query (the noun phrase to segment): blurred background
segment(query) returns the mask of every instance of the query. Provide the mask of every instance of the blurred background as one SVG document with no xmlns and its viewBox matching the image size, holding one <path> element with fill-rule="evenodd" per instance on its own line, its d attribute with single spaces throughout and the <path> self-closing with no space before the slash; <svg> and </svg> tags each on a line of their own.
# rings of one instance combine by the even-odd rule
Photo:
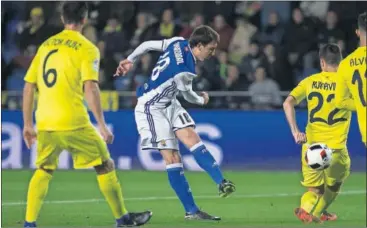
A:
<svg viewBox="0 0 367 228">
<path fill-rule="evenodd" d="M 357 15 L 367 9 L 367 2 L 312 2 L 271 2 L 251 1 L 229 2 L 179 2 L 109 2 L 95 1 L 90 3 L 89 23 L 84 27 L 83 34 L 100 49 L 101 57 L 100 86 L 104 91 L 117 91 L 112 93 L 106 92 L 104 96 L 105 110 L 132 108 L 135 103 L 134 93 L 128 91 L 133 91 L 148 78 L 159 54 L 152 52 L 142 57 L 128 77 L 116 79 L 112 77 L 119 62 L 143 41 L 181 36 L 188 38 L 195 27 L 204 24 L 210 25 L 220 34 L 221 38 L 216 56 L 209 60 L 198 64 L 197 71 L 198 77 L 194 84 L 196 90 L 212 91 L 212 98 L 209 108 L 234 109 L 274 109 L 279 108 L 283 97 L 302 79 L 320 69 L 317 52 L 320 45 L 329 42 L 337 43 L 343 51 L 344 57 L 358 46 L 355 32 Z M 60 2 L 19 2 L 2 2 L 2 43 L 1 64 L 2 68 L 1 89 L 3 93 L 2 108 L 19 110 L 21 101 L 19 96 L 24 84 L 23 78 L 38 47 L 46 38 L 63 30 L 60 18 Z"/>
<path fill-rule="evenodd" d="M 140 152 L 134 118 L 132 110 L 136 102 L 135 89 L 149 78 L 159 53 L 153 52 L 144 55 L 135 66 L 134 70 L 126 77 L 113 78 L 118 62 L 125 58 L 140 44 L 145 41 L 181 36 L 188 38 L 195 27 L 204 24 L 211 25 L 221 36 L 216 56 L 197 65 L 197 77 L 193 83 L 195 91 L 210 91 L 211 98 L 209 106 L 201 108 L 182 101 L 184 107 L 191 108 L 190 112 L 197 123 L 197 129 L 205 141 L 212 144 L 211 151 L 215 151 L 224 166 L 233 167 L 273 168 L 299 168 L 299 147 L 294 143 L 281 109 L 281 104 L 289 92 L 301 80 L 310 75 L 319 71 L 318 46 L 329 42 L 338 43 L 345 57 L 359 45 L 355 32 L 357 15 L 367 9 L 367 1 L 355 2 L 351 1 L 339 2 L 324 1 L 278 2 L 247 1 L 227 2 L 216 1 L 212 2 L 185 1 L 165 2 L 116 1 L 112 2 L 94 1 L 89 4 L 90 9 L 89 20 L 82 33 L 100 49 L 101 56 L 100 79 L 100 86 L 103 91 L 101 96 L 104 110 L 117 138 L 129 143 L 118 142 L 110 146 L 113 157 L 122 163 L 120 168 L 130 168 L 136 165 L 148 169 L 159 169 L 163 166 L 158 154 L 147 155 Z M 23 78 L 39 45 L 50 36 L 59 32 L 63 29 L 60 18 L 60 2 L 48 1 L 41 2 L 27 1 L 1 2 L 2 32 L 1 41 L 1 62 L 2 72 L 1 79 L 2 101 L 2 140 L 3 167 L 32 167 L 32 157 L 36 153 L 22 153 L 26 150 L 21 138 L 22 119 L 20 113 L 22 98 Z M 358 128 L 354 118 L 351 126 L 350 151 L 353 158 L 357 158 L 353 164 L 360 169 L 365 169 L 365 151 L 361 143 Z M 298 115 L 298 120 L 303 129 L 307 120 L 307 114 L 304 109 Z M 193 167 L 193 160 L 188 157 L 185 165 Z M 64 162 L 60 167 L 70 167 L 70 162 Z M 302 103 L 300 109 L 304 108 L 306 103 Z M 120 157 L 125 153 L 128 157 Z"/>
</svg>

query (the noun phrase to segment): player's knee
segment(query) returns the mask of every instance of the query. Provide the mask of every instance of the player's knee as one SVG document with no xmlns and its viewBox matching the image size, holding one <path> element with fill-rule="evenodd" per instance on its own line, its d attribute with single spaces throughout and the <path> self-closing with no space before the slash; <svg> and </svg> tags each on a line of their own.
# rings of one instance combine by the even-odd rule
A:
<svg viewBox="0 0 367 228">
<path fill-rule="evenodd" d="M 38 169 L 40 169 L 47 173 L 51 175 L 53 175 L 54 170 L 48 169 L 46 169 L 41 167 Z"/>
<path fill-rule="evenodd" d="M 331 190 L 329 191 L 335 192 L 339 192 L 342 185 L 342 183 L 335 183 L 335 184 L 331 186 L 326 186 Z"/>
<path fill-rule="evenodd" d="M 166 164 L 167 165 L 179 163 L 181 163 L 181 158 L 179 153 L 177 152 L 179 151 L 171 150 L 162 150 L 160 151 L 164 160 Z"/>
<path fill-rule="evenodd" d="M 313 187 L 309 187 L 308 190 L 309 191 L 313 192 L 319 195 L 323 195 L 324 193 L 324 187 L 323 185 L 321 186 Z"/>
<path fill-rule="evenodd" d="M 94 167 L 97 173 L 97 174 L 102 175 L 100 174 L 105 174 L 113 171 L 114 169 L 115 171 L 115 165 L 113 160 L 112 159 L 108 159 L 108 160 L 102 162 L 102 164 Z"/>
<path fill-rule="evenodd" d="M 200 142 L 201 140 L 200 138 L 193 127 L 186 127 L 188 128 L 181 129 L 177 131 L 176 130 L 176 135 L 180 140 L 182 142 L 186 145 L 186 147 L 190 148 Z"/>
</svg>

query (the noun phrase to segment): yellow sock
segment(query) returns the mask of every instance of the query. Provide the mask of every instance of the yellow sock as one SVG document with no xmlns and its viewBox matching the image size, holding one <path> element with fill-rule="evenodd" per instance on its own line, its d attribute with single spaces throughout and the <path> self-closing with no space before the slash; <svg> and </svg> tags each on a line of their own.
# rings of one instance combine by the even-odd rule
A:
<svg viewBox="0 0 367 228">
<path fill-rule="evenodd" d="M 326 206 L 323 211 L 323 212 L 326 211 L 331 204 L 336 198 L 338 196 L 339 192 L 334 192 L 329 190 L 327 190 L 331 192 L 332 196 L 331 200 L 330 201 Z"/>
<path fill-rule="evenodd" d="M 333 192 L 327 187 L 325 187 L 325 191 L 322 197 L 321 197 L 316 205 L 312 214 L 317 217 L 320 217 L 322 213 L 323 212 L 324 212 L 329 205 L 334 201 L 338 193 L 337 192 Z"/>
<path fill-rule="evenodd" d="M 26 221 L 29 222 L 34 222 L 36 221 L 38 216 L 44 199 L 47 193 L 50 180 L 52 179 L 52 175 L 40 169 L 36 170 L 29 184 L 27 199 L 26 217 Z"/>
<path fill-rule="evenodd" d="M 128 212 L 124 204 L 124 202 L 121 187 L 116 175 L 116 171 L 113 171 L 106 174 L 98 175 L 97 177 L 100 189 L 107 201 L 111 209 L 113 214 L 116 219 L 121 218 L 124 214 L 128 213 Z"/>
<path fill-rule="evenodd" d="M 313 209 L 317 202 L 319 197 L 317 196 L 319 195 L 314 192 L 310 191 L 306 191 L 301 198 L 301 208 L 305 210 L 306 212 L 311 213 L 312 209 Z"/>
</svg>

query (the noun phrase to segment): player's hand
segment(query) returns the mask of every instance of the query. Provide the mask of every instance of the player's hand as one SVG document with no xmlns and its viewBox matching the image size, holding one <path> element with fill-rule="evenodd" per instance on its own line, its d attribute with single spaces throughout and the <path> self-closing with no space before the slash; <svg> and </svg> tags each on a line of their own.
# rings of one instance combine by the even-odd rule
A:
<svg viewBox="0 0 367 228">
<path fill-rule="evenodd" d="M 299 144 L 303 144 L 307 142 L 307 138 L 305 133 L 301 132 L 297 132 L 293 133 L 294 138 L 296 143 Z"/>
<path fill-rule="evenodd" d="M 133 63 L 127 59 L 125 59 L 120 62 L 115 74 L 114 77 L 122 75 L 125 76 L 127 72 L 129 72 L 133 67 Z"/>
<path fill-rule="evenodd" d="M 114 135 L 111 132 L 107 127 L 108 126 L 104 126 L 100 127 L 100 132 L 102 136 L 102 137 L 107 144 L 112 144 L 114 139 Z"/>
<path fill-rule="evenodd" d="M 37 136 L 36 132 L 32 126 L 28 126 L 30 127 L 24 127 L 23 130 L 23 137 L 26 145 L 29 150 L 34 142 L 35 144 L 36 138 L 36 134 Z"/>
<path fill-rule="evenodd" d="M 209 97 L 208 93 L 204 92 L 200 92 L 202 93 L 200 94 L 204 99 L 204 105 L 206 105 L 209 101 Z"/>
</svg>

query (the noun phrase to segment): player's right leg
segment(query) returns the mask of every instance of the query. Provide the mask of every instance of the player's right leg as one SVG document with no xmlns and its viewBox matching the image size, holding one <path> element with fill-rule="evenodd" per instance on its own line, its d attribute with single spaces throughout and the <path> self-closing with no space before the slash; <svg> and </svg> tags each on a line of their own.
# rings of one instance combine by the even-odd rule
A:
<svg viewBox="0 0 367 228">
<path fill-rule="evenodd" d="M 197 163 L 201 168 L 207 172 L 212 179 L 217 185 L 219 190 L 219 195 L 224 198 L 228 196 L 235 191 L 235 187 L 234 183 L 224 178 L 220 167 L 216 161 L 213 156 L 201 140 L 194 128 L 195 124 L 193 120 L 186 110 L 181 106 L 179 102 L 173 102 L 170 115 L 173 128 L 177 137 L 192 153 Z"/>
<path fill-rule="evenodd" d="M 52 178 L 53 171 L 57 168 L 58 162 L 58 157 L 62 150 L 59 145 L 59 143 L 56 136 L 55 137 L 56 132 L 51 132 L 39 131 L 37 134 L 37 154 L 36 163 L 37 169 L 31 179 L 28 190 L 27 196 L 27 200 L 26 213 L 24 227 L 36 227 L 36 222 L 44 200 L 47 194 L 49 184 Z"/>
<path fill-rule="evenodd" d="M 61 138 L 62 142 L 65 147 L 72 155 L 74 163 L 74 168 L 89 168 L 93 167 L 96 171 L 98 184 L 100 189 L 111 209 L 113 215 L 116 220 L 117 227 L 130 226 L 137 226 L 142 225 L 148 222 L 152 215 L 152 211 L 147 211 L 136 213 L 129 213 L 125 206 L 121 186 L 117 177 L 113 160 L 111 158 L 106 144 L 96 130 L 91 126 L 85 128 L 69 132 L 64 132 Z"/>
<path fill-rule="evenodd" d="M 347 149 L 342 149 L 334 150 L 332 156 L 332 161 L 329 168 L 325 170 L 325 177 L 326 181 L 325 188 L 325 192 L 318 202 L 314 209 L 313 214 L 316 218 L 316 222 L 319 219 L 324 221 L 328 221 L 337 220 L 337 215 L 328 213 L 326 211 L 330 205 L 331 205 L 338 195 L 340 191 L 342 184 L 349 175 L 350 173 L 350 160 Z"/>
</svg>

